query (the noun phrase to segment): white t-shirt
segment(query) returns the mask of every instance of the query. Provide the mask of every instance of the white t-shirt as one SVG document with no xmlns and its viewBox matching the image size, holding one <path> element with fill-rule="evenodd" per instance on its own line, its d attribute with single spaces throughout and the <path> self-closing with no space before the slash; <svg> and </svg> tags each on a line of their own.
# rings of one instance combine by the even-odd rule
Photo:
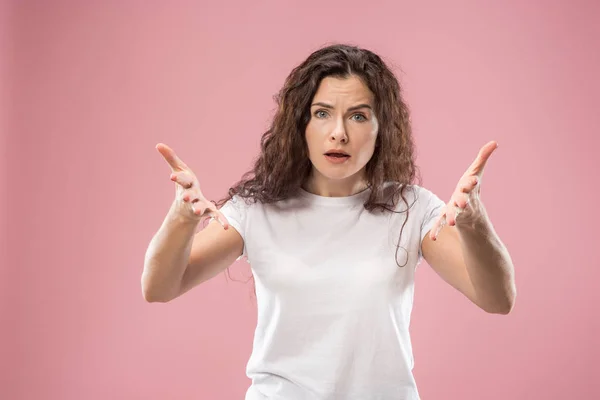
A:
<svg viewBox="0 0 600 400">
<path fill-rule="evenodd" d="M 369 195 L 369 189 L 349 197 L 322 197 L 300 189 L 297 196 L 274 204 L 248 203 L 237 195 L 220 209 L 231 225 L 244 239 L 243 255 L 250 264 L 255 280 L 258 315 L 252 353 L 247 365 L 247 374 L 252 383 L 246 394 L 246 400 L 278 399 L 293 400 L 315 399 L 358 400 L 418 400 L 419 396 L 412 373 L 413 359 L 409 328 L 412 307 L 415 269 L 421 260 L 421 242 L 436 220 L 444 204 L 435 194 L 414 184 L 406 192 L 409 207 L 409 216 L 401 237 L 401 247 L 397 250 L 400 229 L 406 218 L 406 205 L 401 199 L 395 209 L 401 213 L 367 211 L 363 206 Z"/>
</svg>

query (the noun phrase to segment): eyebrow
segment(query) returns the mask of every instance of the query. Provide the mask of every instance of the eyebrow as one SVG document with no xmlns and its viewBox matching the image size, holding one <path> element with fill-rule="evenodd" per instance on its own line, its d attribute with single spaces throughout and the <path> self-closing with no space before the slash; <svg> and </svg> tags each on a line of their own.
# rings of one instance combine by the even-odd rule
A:
<svg viewBox="0 0 600 400">
<path fill-rule="evenodd" d="M 348 108 L 348 111 L 354 111 L 363 108 L 367 108 L 372 110 L 372 107 L 368 104 L 363 104 L 365 103 Z M 316 102 L 311 105 L 311 107 L 315 106 L 319 106 L 330 109 L 334 109 L 335 108 L 331 105 L 326 103 L 320 102 Z"/>
</svg>

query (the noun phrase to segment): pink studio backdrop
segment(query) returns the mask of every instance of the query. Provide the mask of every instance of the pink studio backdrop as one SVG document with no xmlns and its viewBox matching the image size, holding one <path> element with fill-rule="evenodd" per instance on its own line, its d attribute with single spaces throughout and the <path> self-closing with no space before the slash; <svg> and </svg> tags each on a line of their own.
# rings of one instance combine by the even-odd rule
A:
<svg viewBox="0 0 600 400">
<path fill-rule="evenodd" d="M 217 200 L 250 166 L 275 105 L 272 98 L 291 69 L 317 47 L 335 41 L 350 42 L 374 49 L 395 65 L 411 105 L 423 184 L 446 199 L 482 144 L 494 138 L 501 145 L 488 164 L 483 184 L 484 201 L 496 228 L 512 253 L 517 272 L 518 296 L 515 312 L 507 316 L 484 314 L 425 266 L 419 267 L 412 327 L 417 381 L 423 399 L 599 399 L 599 295 L 594 291 L 600 279 L 598 249 L 598 166 L 600 7 L 593 1 L 443 2 L 286 2 L 271 0 L 248 2 L 50 2 L 2 1 L 1 41 L 2 135 L 2 201 L 3 251 L 1 264 L 0 397 L 9 399 L 242 399 L 248 384 L 244 369 L 251 349 L 256 313 L 251 285 L 240 282 L 249 275 L 244 262 L 233 266 L 233 281 L 221 275 L 169 304 L 147 304 L 141 296 L 140 279 L 146 246 L 165 216 L 174 192 L 167 167 L 154 148 L 157 142 L 169 143 L 198 174 L 207 197 Z"/>
</svg>

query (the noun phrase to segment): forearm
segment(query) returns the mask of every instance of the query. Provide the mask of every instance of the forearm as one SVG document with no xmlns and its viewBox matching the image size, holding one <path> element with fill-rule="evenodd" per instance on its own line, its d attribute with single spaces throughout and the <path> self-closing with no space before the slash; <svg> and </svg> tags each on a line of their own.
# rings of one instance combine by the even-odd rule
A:
<svg viewBox="0 0 600 400">
<path fill-rule="evenodd" d="M 198 224 L 197 220 L 187 219 L 177 213 L 173 204 L 161 226 L 150 242 L 145 255 L 144 268 L 142 276 L 142 291 L 147 301 L 167 301 L 176 295 L 180 287 L 182 278 L 188 264 L 193 240 Z"/>
<path fill-rule="evenodd" d="M 479 305 L 487 311 L 497 313 L 508 313 L 512 308 L 515 300 L 516 292 L 513 263 L 507 250 L 496 233 L 490 220 L 484 210 L 479 219 L 468 224 L 457 226 L 461 242 L 463 256 L 466 264 L 468 273 L 474 288 Z"/>
</svg>

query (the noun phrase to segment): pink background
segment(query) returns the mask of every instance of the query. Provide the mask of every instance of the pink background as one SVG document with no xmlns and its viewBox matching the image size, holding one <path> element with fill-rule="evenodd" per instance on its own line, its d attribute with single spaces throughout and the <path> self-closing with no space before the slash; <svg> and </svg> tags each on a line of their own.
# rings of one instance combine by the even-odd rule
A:
<svg viewBox="0 0 600 400">
<path fill-rule="evenodd" d="M 249 275 L 244 262 L 233 267 L 233 282 L 223 274 L 169 304 L 145 304 L 140 286 L 144 252 L 169 207 L 174 193 L 167 166 L 153 147 L 158 141 L 170 144 L 199 175 L 206 196 L 217 200 L 250 166 L 275 105 L 272 98 L 291 69 L 317 47 L 336 40 L 372 48 L 396 66 L 411 107 L 424 185 L 446 199 L 482 144 L 494 139 L 501 145 L 488 164 L 483 184 L 484 201 L 496 228 L 511 252 L 517 271 L 518 296 L 515 311 L 508 316 L 486 315 L 438 278 L 426 265 L 419 269 L 412 328 L 418 385 L 423 399 L 599 399 L 599 310 L 598 201 L 600 100 L 600 6 L 595 1 L 511 1 L 486 5 L 478 1 L 299 2 L 269 0 L 228 2 L 84 1 L 16 1 L 0 3 L 0 47 L 2 147 L 2 239 L 0 339 L 0 398 L 9 399 L 242 399 L 248 384 L 245 367 L 251 348 L 256 313 L 251 285 L 239 282 Z"/>
</svg>

